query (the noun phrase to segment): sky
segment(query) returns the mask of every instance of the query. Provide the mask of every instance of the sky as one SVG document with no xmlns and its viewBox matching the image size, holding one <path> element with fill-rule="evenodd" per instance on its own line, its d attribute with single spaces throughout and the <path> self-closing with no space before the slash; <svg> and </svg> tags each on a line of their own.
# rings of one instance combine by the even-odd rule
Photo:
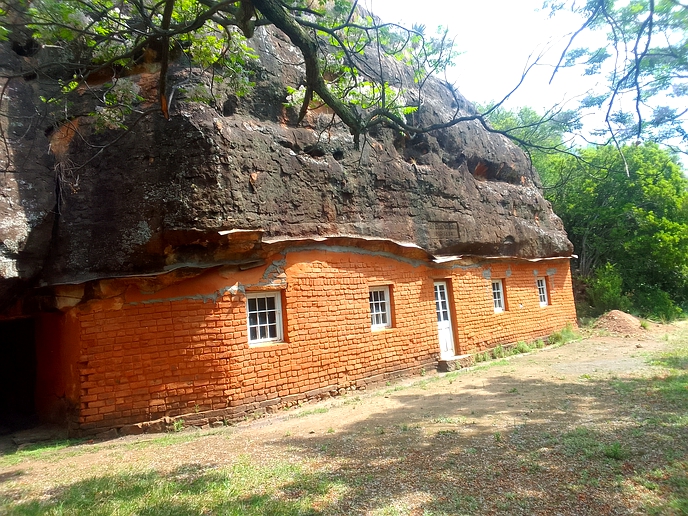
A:
<svg viewBox="0 0 688 516">
<path fill-rule="evenodd" d="M 504 107 L 512 110 L 527 106 L 542 114 L 556 105 L 564 109 L 576 109 L 578 103 L 588 92 L 603 93 L 607 88 L 604 74 L 585 76 L 580 68 L 559 70 L 552 80 L 552 73 L 572 34 L 580 28 L 585 21 L 578 15 L 562 10 L 552 17 L 549 9 L 543 7 L 544 0 L 358 0 L 360 4 L 386 22 L 396 22 L 407 27 L 417 24 L 426 25 L 426 32 L 434 32 L 439 25 L 446 27 L 455 38 L 455 47 L 463 53 L 456 58 L 456 66 L 448 69 L 447 78 L 471 102 L 482 105 L 501 100 L 517 85 L 528 63 L 541 54 L 540 64 L 530 71 L 523 84 L 504 102 Z M 605 143 L 607 136 L 592 136 L 595 130 L 606 129 L 605 116 L 606 108 L 581 111 L 582 131 L 573 141 L 578 145 L 585 146 L 589 142 Z M 606 45 L 606 32 L 586 30 L 577 36 L 572 48 L 588 47 L 597 48 Z M 631 98 L 619 101 L 630 111 L 635 108 Z M 680 159 L 688 176 L 688 155 L 683 155 Z M 672 100 L 663 99 L 668 106 Z"/>
<path fill-rule="evenodd" d="M 556 63 L 571 33 L 580 27 L 582 19 L 572 13 L 562 12 L 551 18 L 548 10 L 542 8 L 543 0 L 361 0 L 365 7 L 387 22 L 399 22 L 408 28 L 413 24 L 424 24 L 427 31 L 434 31 L 439 24 L 448 27 L 455 40 L 456 48 L 463 53 L 456 59 L 456 66 L 450 69 L 447 77 L 469 101 L 482 104 L 500 100 L 518 83 L 529 60 L 546 51 L 542 63 L 531 72 L 523 85 L 516 91 L 505 105 L 511 108 L 528 105 L 542 112 L 558 103 L 576 98 L 594 86 L 600 78 L 582 77 L 580 71 L 567 70 L 558 72 L 551 84 L 548 84 Z M 598 34 L 596 42 L 603 41 L 603 34 Z M 586 42 L 584 35 L 579 41 L 579 46 Z"/>
</svg>

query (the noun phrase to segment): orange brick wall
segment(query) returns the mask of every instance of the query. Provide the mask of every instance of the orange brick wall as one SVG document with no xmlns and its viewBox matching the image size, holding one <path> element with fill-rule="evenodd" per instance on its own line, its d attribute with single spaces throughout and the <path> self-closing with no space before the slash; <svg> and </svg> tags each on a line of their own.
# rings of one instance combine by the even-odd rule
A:
<svg viewBox="0 0 688 516">
<path fill-rule="evenodd" d="M 554 261 L 507 263 L 494 263 L 453 276 L 454 296 L 458 318 L 457 332 L 459 345 L 462 353 L 472 353 L 493 347 L 498 344 L 524 340 L 529 341 L 547 335 L 564 327 L 568 322 L 575 324 L 575 307 L 573 299 L 570 270 L 568 260 Z M 508 310 L 494 314 L 491 279 L 502 279 Z M 547 277 L 550 306 L 540 307 L 536 281 L 538 277 Z"/>
<path fill-rule="evenodd" d="M 347 387 L 374 376 L 435 363 L 439 355 L 433 286 L 434 279 L 448 279 L 452 288 L 457 354 L 470 353 L 503 343 L 549 335 L 575 319 L 568 260 L 505 263 L 497 261 L 440 267 L 354 249 L 311 249 L 273 257 L 266 266 L 248 271 L 216 269 L 148 295 L 131 286 L 124 295 L 107 301 L 93 301 L 72 309 L 79 322 L 80 428 L 87 433 L 168 416 L 203 414 L 236 416 L 256 408 Z M 282 289 L 285 343 L 248 346 L 244 291 Z M 393 299 L 393 328 L 371 332 L 368 300 L 369 286 L 390 285 Z M 494 314 L 490 278 L 504 278 L 508 311 Z M 540 308 L 537 294 L 535 270 L 550 281 L 551 306 Z"/>
<path fill-rule="evenodd" d="M 65 316 L 58 312 L 42 313 L 36 320 L 36 367 L 35 408 L 43 423 L 73 423 L 74 409 L 78 407 L 80 395 L 78 363 L 80 351 L 80 325 L 75 311 Z"/>
</svg>

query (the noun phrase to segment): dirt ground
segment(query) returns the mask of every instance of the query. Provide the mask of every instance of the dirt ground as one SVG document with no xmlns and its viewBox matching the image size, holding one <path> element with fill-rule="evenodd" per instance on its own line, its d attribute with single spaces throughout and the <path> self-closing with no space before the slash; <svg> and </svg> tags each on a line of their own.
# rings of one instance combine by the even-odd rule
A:
<svg viewBox="0 0 688 516">
<path fill-rule="evenodd" d="M 601 329 L 589 338 L 485 364 L 456 373 L 426 375 L 296 408 L 234 426 L 207 430 L 187 429 L 176 435 L 187 436 L 168 446 L 145 446 L 160 436 L 134 436 L 101 443 L 85 443 L 60 450 L 46 458 L 26 458 L 16 464 L 7 460 L 11 455 L 0 456 L 0 499 L 47 499 L 56 488 L 87 478 L 117 473 L 125 466 L 131 470 L 170 472 L 191 464 L 218 467 L 235 462 L 240 455 L 264 465 L 282 461 L 304 463 L 309 471 L 345 482 L 346 494 L 322 503 L 323 514 L 642 514 L 646 495 L 641 488 L 631 490 L 581 481 L 581 462 L 566 463 L 566 436 L 586 428 L 601 440 L 616 438 L 621 430 L 642 420 L 650 409 L 637 400 L 625 401 L 638 406 L 622 412 L 612 384 L 615 379 L 648 377 L 654 373 L 646 357 L 669 347 L 676 334 L 684 335 L 688 327 L 684 324 L 639 328 L 630 336 L 620 336 Z M 445 503 L 448 496 L 454 496 L 450 510 Z M 643 451 L 643 460 L 656 460 Z"/>
</svg>

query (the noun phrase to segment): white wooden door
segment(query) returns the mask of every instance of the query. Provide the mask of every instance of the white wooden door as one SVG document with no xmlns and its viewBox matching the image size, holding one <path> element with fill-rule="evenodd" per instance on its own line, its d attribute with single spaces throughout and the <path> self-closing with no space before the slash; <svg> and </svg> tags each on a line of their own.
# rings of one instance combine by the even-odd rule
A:
<svg viewBox="0 0 688 516">
<path fill-rule="evenodd" d="M 440 350 L 440 359 L 445 360 L 453 358 L 455 354 L 452 326 L 448 300 L 447 283 L 443 281 L 438 281 L 434 283 L 434 288 L 439 340 Z"/>
</svg>

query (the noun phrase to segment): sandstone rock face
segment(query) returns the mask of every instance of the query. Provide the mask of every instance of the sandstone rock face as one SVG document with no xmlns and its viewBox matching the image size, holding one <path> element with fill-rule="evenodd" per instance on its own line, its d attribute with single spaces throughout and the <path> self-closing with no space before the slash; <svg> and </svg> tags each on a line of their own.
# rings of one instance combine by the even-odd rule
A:
<svg viewBox="0 0 688 516">
<path fill-rule="evenodd" d="M 300 128 L 289 124 L 291 115 L 285 109 L 286 85 L 298 85 L 300 70 L 282 65 L 287 56 L 294 62 L 293 49 L 280 37 L 263 33 L 254 42 L 261 55 L 255 91 L 246 98 L 220 98 L 216 107 L 184 100 L 180 94 L 172 105 L 170 121 L 155 113 L 143 119 L 129 131 L 96 133 L 88 117 L 75 118 L 57 129 L 40 117 L 46 108 L 38 98 L 53 84 L 41 75 L 10 80 L 2 106 L 4 140 L 0 152 L 0 300 L 10 301 L 13 292 L 29 285 L 76 283 L 98 278 L 158 273 L 178 267 L 201 267 L 260 258 L 269 246 L 264 242 L 332 237 L 387 239 L 416 245 L 433 255 L 510 256 L 528 258 L 567 256 L 573 251 L 559 219 L 543 197 L 538 178 L 522 152 L 504 137 L 487 132 L 478 122 L 467 122 L 430 134 L 407 137 L 384 127 L 362 140 L 361 150 L 355 150 L 349 130 L 339 125 L 330 126 L 331 113 L 313 113 Z M 458 107 L 462 113 L 472 113 L 471 105 L 436 81 L 428 87 L 421 123 L 444 119 Z M 0 51 L 0 67 L 6 71 L 27 69 L 29 57 L 17 56 L 8 46 Z M 131 79 L 143 83 L 152 81 L 146 74 Z"/>
</svg>

